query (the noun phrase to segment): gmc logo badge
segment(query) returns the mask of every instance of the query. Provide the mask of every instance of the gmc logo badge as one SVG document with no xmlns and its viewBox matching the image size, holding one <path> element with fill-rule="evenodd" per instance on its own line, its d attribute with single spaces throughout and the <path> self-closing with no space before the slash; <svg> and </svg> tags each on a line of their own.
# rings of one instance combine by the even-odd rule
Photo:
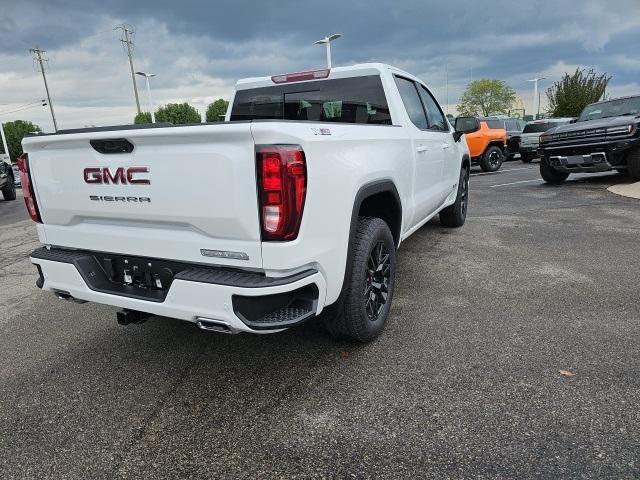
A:
<svg viewBox="0 0 640 480">
<path fill-rule="evenodd" d="M 120 167 L 113 171 L 107 167 L 89 167 L 84 169 L 84 181 L 89 184 L 121 184 L 146 185 L 150 185 L 150 179 L 144 177 L 144 174 L 148 174 L 150 170 L 149 167 Z"/>
</svg>

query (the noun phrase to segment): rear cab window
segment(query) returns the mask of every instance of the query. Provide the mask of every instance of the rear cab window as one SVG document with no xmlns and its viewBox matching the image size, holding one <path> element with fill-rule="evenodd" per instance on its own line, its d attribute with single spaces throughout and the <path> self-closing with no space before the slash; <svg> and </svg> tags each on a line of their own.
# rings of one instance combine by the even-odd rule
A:
<svg viewBox="0 0 640 480">
<path fill-rule="evenodd" d="M 391 125 L 391 118 L 380 75 L 368 75 L 337 79 L 301 82 L 240 90 L 236 92 L 230 116 L 230 121 L 268 119 L 382 125 Z"/>
</svg>

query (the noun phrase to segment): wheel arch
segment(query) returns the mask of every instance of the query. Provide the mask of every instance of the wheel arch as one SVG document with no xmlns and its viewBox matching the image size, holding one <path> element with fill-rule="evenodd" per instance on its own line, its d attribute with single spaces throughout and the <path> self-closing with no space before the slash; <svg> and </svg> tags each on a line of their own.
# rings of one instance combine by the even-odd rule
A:
<svg viewBox="0 0 640 480">
<path fill-rule="evenodd" d="M 358 191 L 355 197 L 352 212 L 349 237 L 349 244 L 350 246 L 357 226 L 357 221 L 359 216 L 368 216 L 382 218 L 390 228 L 396 247 L 399 245 L 402 222 L 402 204 L 395 184 L 390 180 L 379 180 L 363 185 Z"/>
<path fill-rule="evenodd" d="M 495 146 L 496 147 L 500 148 L 500 150 L 504 153 L 505 144 L 500 140 L 492 140 L 490 141 L 489 141 L 484 150 L 483 155 L 485 154 L 488 149 Z"/>
<path fill-rule="evenodd" d="M 400 237 L 402 225 L 402 204 L 396 186 L 391 179 L 373 181 L 361 186 L 355 196 L 353 204 L 350 224 L 346 259 L 344 267 L 344 272 L 342 283 L 341 292 L 334 305 L 339 305 L 344 297 L 348 278 L 349 268 L 353 261 L 353 242 L 357 228 L 358 217 L 364 214 L 368 216 L 372 216 L 382 218 L 389 226 L 397 249 L 400 242 Z M 385 200 L 390 201 L 390 205 L 384 205 L 385 208 L 376 211 L 375 208 L 381 206 Z"/>
</svg>

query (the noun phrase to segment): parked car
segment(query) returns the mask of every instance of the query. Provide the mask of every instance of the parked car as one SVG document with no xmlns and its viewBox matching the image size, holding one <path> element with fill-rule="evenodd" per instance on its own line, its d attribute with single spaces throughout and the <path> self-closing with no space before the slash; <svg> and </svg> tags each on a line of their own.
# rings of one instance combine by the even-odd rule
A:
<svg viewBox="0 0 640 480">
<path fill-rule="evenodd" d="M 5 154 L 6 155 L 0 155 L 0 190 L 5 201 L 16 200 L 16 191 L 14 183 L 14 175 L 9 156 Z"/>
<path fill-rule="evenodd" d="M 594 103 L 585 107 L 575 123 L 557 127 L 544 133 L 540 138 L 540 173 L 545 182 L 555 184 L 564 182 L 571 173 L 584 172 L 588 173 L 615 170 L 628 173 L 633 179 L 640 180 L 640 96 L 631 96 Z"/>
<path fill-rule="evenodd" d="M 478 118 L 477 120 L 472 117 L 457 117 L 456 122 L 460 121 L 460 126 L 469 126 L 474 125 L 476 121 L 479 122 L 479 129 L 469 134 L 465 135 L 473 164 L 479 164 L 481 168 L 484 172 L 494 172 L 499 170 L 505 158 L 507 135 L 502 121 L 494 118 Z"/>
<path fill-rule="evenodd" d="M 551 118 L 549 119 L 544 119 L 531 121 L 526 124 L 523 131 L 520 136 L 520 147 L 519 151 L 522 162 L 528 163 L 537 157 L 537 152 L 539 145 L 539 138 L 542 133 L 557 126 L 568 124 L 575 119 L 571 118 Z"/>
<path fill-rule="evenodd" d="M 21 180 L 18 167 L 16 164 L 12 164 L 13 175 L 14 179 L 14 186 L 17 188 L 21 188 Z"/>
<path fill-rule="evenodd" d="M 522 120 L 514 118 L 501 119 L 507 134 L 507 139 L 506 158 L 509 160 L 513 159 L 519 152 L 519 150 L 521 135 L 526 123 Z"/>
<path fill-rule="evenodd" d="M 397 247 L 436 214 L 447 228 L 464 225 L 467 210 L 470 157 L 463 133 L 472 134 L 478 123 L 463 131 L 454 131 L 427 87 L 416 77 L 386 64 L 363 65 L 239 80 L 224 123 L 183 126 L 151 125 L 72 130 L 24 138 L 20 167 L 31 183 L 22 190 L 44 247 L 30 254 L 39 271 L 38 286 L 63 298 L 118 306 L 120 323 L 138 322 L 153 314 L 194 322 L 205 331 L 273 333 L 300 324 L 327 310 L 324 322 L 331 334 L 368 342 L 382 331 L 393 299 Z M 176 190 L 175 157 L 188 159 L 186 183 Z"/>
</svg>

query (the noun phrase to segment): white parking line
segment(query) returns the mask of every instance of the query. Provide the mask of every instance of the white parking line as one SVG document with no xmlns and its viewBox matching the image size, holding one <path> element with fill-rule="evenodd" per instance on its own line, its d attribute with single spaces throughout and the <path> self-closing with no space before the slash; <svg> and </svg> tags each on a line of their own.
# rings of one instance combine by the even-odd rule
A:
<svg viewBox="0 0 640 480">
<path fill-rule="evenodd" d="M 535 182 L 542 183 L 542 180 L 538 179 L 535 179 L 531 180 L 526 180 L 500 184 L 488 186 L 491 188 L 513 185 L 517 184 Z"/>
<path fill-rule="evenodd" d="M 491 175 L 503 173 L 520 170 L 530 170 L 534 168 L 532 167 L 523 167 L 521 168 L 507 169 L 501 170 L 494 172 L 487 172 L 471 173 L 470 176 Z"/>
</svg>

